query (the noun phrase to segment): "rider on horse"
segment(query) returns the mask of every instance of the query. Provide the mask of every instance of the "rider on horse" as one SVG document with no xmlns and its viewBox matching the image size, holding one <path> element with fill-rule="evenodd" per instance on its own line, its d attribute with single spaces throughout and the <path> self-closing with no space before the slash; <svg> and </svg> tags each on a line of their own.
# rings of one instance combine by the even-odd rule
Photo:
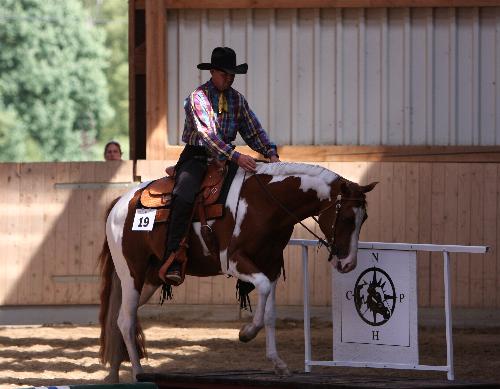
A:
<svg viewBox="0 0 500 389">
<path fill-rule="evenodd" d="M 276 146 L 270 140 L 243 95 L 231 87 L 236 74 L 247 74 L 248 64 L 236 65 L 236 53 L 229 47 L 218 47 L 213 50 L 210 63 L 200 63 L 197 67 L 201 70 L 210 70 L 211 79 L 199 87 L 187 97 L 184 104 L 186 116 L 182 139 L 186 144 L 175 167 L 175 184 L 172 201 L 166 248 L 159 274 L 159 278 L 176 286 L 182 282 L 181 263 L 186 260 L 186 247 L 183 242 L 191 221 L 195 199 L 206 171 L 208 161 L 212 159 L 223 162 L 227 160 L 236 162 L 245 171 L 254 172 L 257 165 L 251 156 L 237 152 L 232 144 L 238 131 L 249 146 L 273 162 L 279 162 Z"/>
</svg>

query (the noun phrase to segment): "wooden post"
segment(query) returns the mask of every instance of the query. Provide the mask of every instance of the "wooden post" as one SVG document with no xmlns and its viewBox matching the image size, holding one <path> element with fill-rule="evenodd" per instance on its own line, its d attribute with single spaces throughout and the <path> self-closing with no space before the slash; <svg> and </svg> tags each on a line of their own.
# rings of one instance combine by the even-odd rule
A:
<svg viewBox="0 0 500 389">
<path fill-rule="evenodd" d="M 166 68 L 166 10 L 163 0 L 150 0 L 145 3 L 146 27 L 146 159 L 150 160 L 166 158 L 167 135 L 167 91 Z"/>
<path fill-rule="evenodd" d="M 135 62 L 135 21 L 136 19 L 135 0 L 129 0 L 129 26 L 128 45 L 129 51 L 128 55 L 129 61 L 129 137 L 130 159 L 135 160 L 137 152 L 136 137 L 136 133 L 137 131 L 135 123 L 136 119 L 136 103 L 135 94 L 136 90 L 135 79 L 136 75 Z"/>
<path fill-rule="evenodd" d="M 146 75 L 145 62 L 146 58 L 145 25 L 145 8 L 137 9 L 137 0 L 129 0 L 129 111 L 130 159 L 134 160 L 146 158 L 146 104 L 145 100 L 146 92 Z"/>
</svg>

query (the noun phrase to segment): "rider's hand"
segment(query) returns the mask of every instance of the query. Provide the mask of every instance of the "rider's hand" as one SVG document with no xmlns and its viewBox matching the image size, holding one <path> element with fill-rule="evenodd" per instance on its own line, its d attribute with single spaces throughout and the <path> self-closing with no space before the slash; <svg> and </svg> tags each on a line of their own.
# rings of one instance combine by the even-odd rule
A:
<svg viewBox="0 0 500 389">
<path fill-rule="evenodd" d="M 175 166 L 170 166 L 166 168 L 165 171 L 168 176 L 174 176 L 175 174 Z"/>
<path fill-rule="evenodd" d="M 271 163 L 280 162 L 281 162 L 279 158 L 280 157 L 278 157 L 275 155 L 274 155 L 269 158 L 269 159 Z"/>
<path fill-rule="evenodd" d="M 239 166 L 243 169 L 248 172 L 255 172 L 256 167 L 256 163 L 252 156 L 241 154 L 240 155 L 237 161 L 238 166 Z"/>
</svg>

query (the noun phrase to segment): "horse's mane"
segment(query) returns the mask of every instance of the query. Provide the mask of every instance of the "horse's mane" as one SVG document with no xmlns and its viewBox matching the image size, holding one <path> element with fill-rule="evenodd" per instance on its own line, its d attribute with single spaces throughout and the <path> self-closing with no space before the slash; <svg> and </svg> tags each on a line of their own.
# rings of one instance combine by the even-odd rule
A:
<svg viewBox="0 0 500 389">
<path fill-rule="evenodd" d="M 303 163 L 279 162 L 275 163 L 257 163 L 256 174 L 265 174 L 273 176 L 308 176 L 322 179 L 329 184 L 339 178 L 339 175 L 322 166 Z"/>
</svg>

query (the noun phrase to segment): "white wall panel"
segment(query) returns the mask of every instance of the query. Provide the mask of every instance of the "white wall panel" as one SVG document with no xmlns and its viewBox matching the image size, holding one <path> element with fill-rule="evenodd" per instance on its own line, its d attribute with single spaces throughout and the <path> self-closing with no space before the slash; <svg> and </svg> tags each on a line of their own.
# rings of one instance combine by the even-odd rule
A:
<svg viewBox="0 0 500 389">
<path fill-rule="evenodd" d="M 295 53 L 292 49 L 292 22 L 295 16 L 296 10 L 285 10 L 276 13 L 275 18 L 274 37 L 275 41 L 273 44 L 274 50 L 272 51 L 275 75 L 269 82 L 273 91 L 272 98 L 270 105 L 273 119 L 271 123 L 272 128 L 267 129 L 273 136 L 273 140 L 278 144 L 291 144 L 292 114 L 291 116 L 292 104 L 292 90 L 294 86 L 292 75 L 292 59 Z"/>
<path fill-rule="evenodd" d="M 477 81 L 475 63 L 478 59 L 474 58 L 476 41 L 474 24 L 476 16 L 472 10 L 464 9 L 458 11 L 457 30 L 457 107 L 457 144 L 475 144 L 476 137 L 473 132 L 477 131 L 476 120 L 476 102 L 477 94 L 475 89 L 477 86 Z"/>
<path fill-rule="evenodd" d="M 336 9 L 323 9 L 319 15 L 320 21 L 316 28 L 316 42 L 319 42 L 319 47 L 315 57 L 318 63 L 315 66 L 315 71 L 320 73 L 315 75 L 320 88 L 316 93 L 315 107 L 318 111 L 315 115 L 317 122 L 317 127 L 315 130 L 314 144 L 334 144 L 336 140 L 335 127 L 336 129 L 336 74 L 335 70 L 336 52 L 336 26 L 335 22 L 336 14 Z"/>
<path fill-rule="evenodd" d="M 237 76 L 234 87 L 244 94 L 273 140 L 280 144 L 404 145 L 500 145 L 500 7 L 480 8 L 302 9 L 168 10 L 168 109 L 169 143 L 179 144 L 184 120 L 183 100 L 196 86 L 209 79 L 209 73 L 198 71 L 195 66 L 200 62 L 209 61 L 212 47 L 226 45 L 236 49 L 239 63 L 248 62 L 250 72 L 245 76 Z"/>
</svg>

